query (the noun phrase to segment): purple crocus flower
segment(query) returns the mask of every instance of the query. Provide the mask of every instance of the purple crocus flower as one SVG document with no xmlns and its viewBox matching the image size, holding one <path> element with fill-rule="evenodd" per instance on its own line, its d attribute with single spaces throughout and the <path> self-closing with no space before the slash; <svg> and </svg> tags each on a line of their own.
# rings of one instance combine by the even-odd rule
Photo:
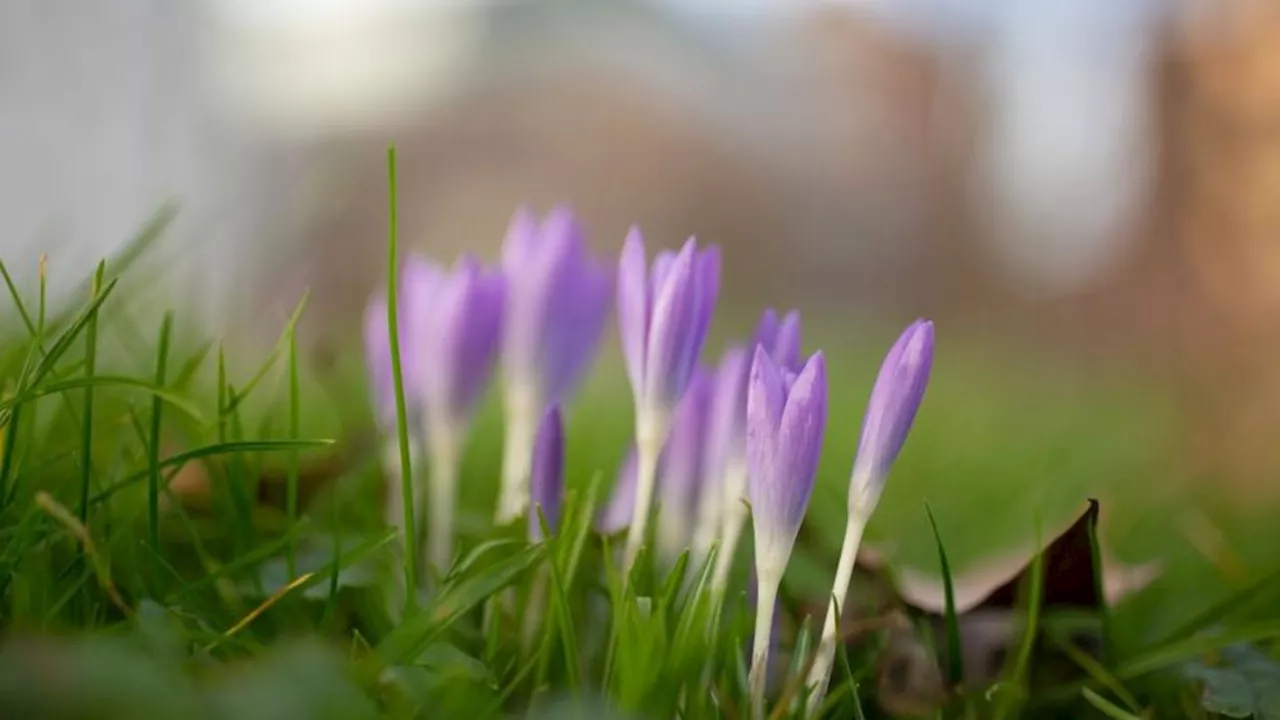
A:
<svg viewBox="0 0 1280 720">
<path fill-rule="evenodd" d="M 932 366 L 934 335 L 932 322 L 918 319 L 908 327 L 891 348 L 881 367 L 866 410 L 862 434 L 850 484 L 847 525 L 821 641 L 816 658 L 806 682 L 810 689 L 809 707 L 818 707 L 830 678 L 837 643 L 836 626 L 844 607 L 862 535 L 881 494 L 891 466 L 901 450 L 925 392 Z"/>
<path fill-rule="evenodd" d="M 501 491 L 497 508 L 497 520 L 502 523 L 522 514 L 529 501 L 529 460 L 537 414 L 547 403 L 562 402 L 573 391 L 595 354 L 611 304 L 611 279 L 609 271 L 589 255 L 580 225 L 569 208 L 562 206 L 554 208 L 540 223 L 526 208 L 519 209 L 511 221 L 503 248 L 503 266 L 509 282 L 504 347 L 506 378 L 506 438 Z"/>
<path fill-rule="evenodd" d="M 806 510 L 817 469 L 826 422 L 827 396 L 825 362 L 820 352 L 813 355 L 797 375 L 775 363 L 763 347 L 756 346 L 749 383 L 747 422 L 748 494 L 750 498 L 754 532 L 759 595 L 751 670 L 749 680 L 755 716 L 763 716 L 770 638 L 778 588 Z"/>
<path fill-rule="evenodd" d="M 780 575 L 788 559 L 811 494 L 825 428 L 827 404 L 825 361 L 821 352 L 812 356 L 798 375 L 777 366 L 763 348 L 758 347 L 752 365 L 748 403 L 748 433 L 747 437 L 748 485 L 756 541 L 757 571 L 763 582 Z"/>
<path fill-rule="evenodd" d="M 421 380 L 421 389 L 429 421 L 455 425 L 465 423 L 483 391 L 489 384 L 500 345 L 504 316 L 506 284 L 503 274 L 486 268 L 476 258 L 463 256 L 447 274 L 428 261 L 413 259 L 406 262 L 405 272 L 406 308 L 409 334 L 412 340 L 412 357 Z"/>
<path fill-rule="evenodd" d="M 715 306 L 720 282 L 720 254 L 716 245 L 698 251 L 696 239 L 690 238 L 679 252 L 663 251 L 655 258 L 651 272 L 647 273 L 644 239 L 637 228 L 632 228 L 626 239 L 621 256 L 618 289 L 619 322 L 628 376 L 638 403 L 649 409 L 673 408 L 683 394 L 701 350 Z"/>
<path fill-rule="evenodd" d="M 464 256 L 447 273 L 430 261 L 412 256 L 405 261 L 403 283 L 407 343 L 401 344 L 419 383 L 430 469 L 428 486 L 431 494 L 428 523 L 429 561 L 439 572 L 445 570 L 452 553 L 453 527 L 461 447 L 472 411 L 491 379 L 502 334 L 506 288 L 503 274 L 484 268 L 474 257 Z"/>
<path fill-rule="evenodd" d="M 558 523 L 564 484 L 564 451 L 565 441 L 562 414 L 558 404 L 552 404 L 545 413 L 537 434 L 532 455 L 531 472 L 532 503 L 529 513 L 529 537 L 531 542 L 542 542 L 543 534 L 537 511 L 540 507 L 549 529 L 554 532 Z"/>
<path fill-rule="evenodd" d="M 629 451 L 622 465 L 619 469 L 614 488 L 607 503 L 599 514 L 595 525 L 597 532 L 603 535 L 610 535 L 620 532 L 628 527 L 632 520 L 635 502 L 637 469 L 637 454 L 633 446 Z"/>
<path fill-rule="evenodd" d="M 904 444 L 926 390 L 932 367 L 934 340 L 933 322 L 921 319 L 914 322 L 901 334 L 884 359 L 870 397 L 865 414 L 861 437 L 852 475 L 850 501 L 851 508 L 861 508 L 868 512 L 874 507 L 884 486 L 889 470 Z"/>
<path fill-rule="evenodd" d="M 628 570 L 634 562 L 644 538 L 653 495 L 659 453 L 667 438 L 670 414 L 685 392 L 707 333 L 718 292 L 720 277 L 720 255 L 714 245 L 699 252 L 696 241 L 691 238 L 678 253 L 662 252 L 655 258 L 651 272 L 647 272 L 644 242 L 637 228 L 629 232 L 622 252 L 618 282 L 618 314 L 625 361 L 635 400 L 637 463 L 637 495 L 623 562 Z"/>
<path fill-rule="evenodd" d="M 709 421 L 714 466 L 720 469 L 719 476 L 711 481 L 719 487 L 720 506 L 706 509 L 705 518 L 717 524 L 721 545 L 712 579 L 712 586 L 720 591 L 726 586 L 738 541 L 747 518 L 746 499 L 746 425 L 748 381 L 752 356 L 746 348 L 738 346 L 726 350 L 717 371 L 715 395 Z M 792 373 L 799 372 L 800 344 L 800 317 L 797 311 L 788 312 L 779 322 L 778 313 L 772 307 L 763 313 L 754 333 L 752 352 L 756 346 L 763 348 L 776 364 Z"/>
<path fill-rule="evenodd" d="M 670 434 L 660 462 L 658 487 L 659 501 L 657 545 L 659 556 L 670 562 L 689 546 L 693 538 L 699 504 L 704 493 L 709 490 L 705 481 L 708 469 L 707 458 L 707 419 L 713 386 L 711 373 L 699 368 L 694 373 L 673 417 Z"/>
</svg>

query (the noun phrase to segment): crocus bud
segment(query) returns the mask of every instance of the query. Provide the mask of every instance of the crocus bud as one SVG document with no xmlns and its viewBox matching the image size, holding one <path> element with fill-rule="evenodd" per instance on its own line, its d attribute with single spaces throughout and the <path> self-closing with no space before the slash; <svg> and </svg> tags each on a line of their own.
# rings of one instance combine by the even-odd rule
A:
<svg viewBox="0 0 1280 720">
<path fill-rule="evenodd" d="M 750 499 L 755 539 L 757 573 L 763 583 L 780 577 L 790 555 L 812 491 L 825 429 L 827 406 L 827 384 L 824 358 L 821 352 L 813 354 L 797 376 L 778 367 L 763 348 L 757 347 L 750 377 L 747 418 L 748 493 Z"/>
<path fill-rule="evenodd" d="M 456 425 L 465 422 L 489 382 L 500 345 L 505 301 L 505 279 L 502 274 L 485 268 L 474 257 L 464 256 L 447 274 L 443 274 L 434 285 L 414 295 L 408 316 L 413 343 L 413 358 L 421 377 L 423 397 L 430 421 Z M 434 267 L 424 261 L 415 272 L 427 276 Z M 411 285 L 406 275 L 406 290 Z"/>
<path fill-rule="evenodd" d="M 712 376 L 705 370 L 695 370 L 684 396 L 675 410 L 670 433 L 660 464 L 658 488 L 659 498 L 657 543 L 659 556 L 669 562 L 690 546 L 694 533 L 698 504 L 703 493 L 712 489 L 706 487 L 707 419 L 712 387 Z"/>
<path fill-rule="evenodd" d="M 536 228 L 525 210 L 517 214 L 508 233 L 503 254 L 503 266 L 508 278 L 508 308 L 505 343 L 505 363 L 512 380 L 535 383 L 538 394 L 547 402 L 560 402 L 574 389 L 595 353 L 611 306 L 612 279 L 607 268 L 590 256 L 580 225 L 568 207 L 555 207 Z"/>
<path fill-rule="evenodd" d="M 720 278 L 720 255 L 716 245 L 699 251 L 695 239 L 689 239 L 678 254 L 666 250 L 655 257 L 652 272 L 647 273 L 644 241 L 638 229 L 633 228 L 628 235 L 621 256 L 618 289 L 619 323 L 628 375 L 638 403 L 650 408 L 672 408 L 683 394 L 706 336 L 718 294 Z"/>
<path fill-rule="evenodd" d="M 564 448 L 565 444 L 562 414 L 559 405 L 553 404 L 547 410 L 539 427 L 532 454 L 531 475 L 532 504 L 529 514 L 529 536 L 531 543 L 543 541 L 543 533 L 537 510 L 541 509 L 549 530 L 554 532 L 559 520 L 564 482 Z"/>
<path fill-rule="evenodd" d="M 807 681 L 810 693 L 808 707 L 819 707 L 831 675 L 837 642 L 837 618 L 842 616 L 863 533 L 879 498 L 890 468 L 902 447 L 923 397 L 931 369 L 933 350 L 933 324 L 925 320 L 917 320 L 904 331 L 885 358 L 873 389 L 865 415 L 862 435 L 850 483 L 847 525 L 821 641 Z"/>
<path fill-rule="evenodd" d="M 430 470 L 428 478 L 430 494 L 428 530 L 429 562 L 439 572 L 444 572 L 452 554 L 453 526 L 462 442 L 471 413 L 490 380 L 501 338 L 505 300 L 505 279 L 502 274 L 483 268 L 478 261 L 469 256 L 463 258 L 446 274 L 428 261 L 413 259 L 406 263 L 405 291 L 419 287 L 419 291 L 405 294 L 406 318 L 411 342 L 405 354 L 411 358 L 420 384 Z M 439 277 L 434 283 L 410 282 L 410 273 Z"/>
<path fill-rule="evenodd" d="M 761 347 L 781 367 L 793 373 L 799 371 L 800 343 L 800 316 L 795 310 L 787 313 L 780 323 L 776 311 L 770 308 L 763 313 L 757 325 L 750 350 L 736 346 L 726 351 L 717 372 L 716 387 L 710 418 L 714 466 L 719 468 L 720 503 L 718 508 L 706 508 L 708 515 L 714 513 L 720 525 L 720 549 L 712 579 L 712 587 L 721 592 L 726 586 L 740 535 L 747 518 L 746 499 L 746 412 L 750 366 L 755 347 Z"/>
<path fill-rule="evenodd" d="M 635 400 L 637 463 L 636 500 L 624 556 L 624 574 L 632 567 L 644 540 L 653 496 L 659 455 L 668 435 L 669 415 L 683 395 L 702 348 L 718 294 L 720 275 L 719 250 L 713 246 L 699 252 L 695 240 L 690 239 L 678 253 L 662 252 L 656 258 L 651 272 L 647 273 L 645 247 L 639 231 L 633 228 L 625 241 L 619 267 L 618 292 L 618 314 L 625 361 Z"/>
<path fill-rule="evenodd" d="M 508 279 L 507 312 L 504 343 L 506 380 L 506 444 L 497 516 L 499 523 L 520 516 L 529 502 L 529 458 L 537 415 L 546 404 L 564 401 L 575 388 L 596 352 L 611 305 L 611 279 L 609 271 L 590 256 L 579 224 L 568 207 L 557 207 L 539 224 L 530 212 L 521 208 L 512 219 L 503 248 L 503 267 Z"/>
<path fill-rule="evenodd" d="M 889 470 L 903 446 L 927 387 L 933 359 L 934 331 L 932 321 L 918 320 L 908 327 L 891 348 L 882 364 L 866 409 L 861 437 L 852 475 L 849 501 L 851 511 L 869 515 L 883 489 Z"/>
<path fill-rule="evenodd" d="M 764 698 L 766 686 L 770 639 L 778 589 L 811 495 L 825 430 L 827 398 L 825 363 L 820 351 L 810 358 L 798 375 L 778 366 L 763 347 L 756 346 L 749 383 L 747 421 L 748 494 L 750 499 L 755 541 L 758 600 L 749 685 L 754 717 L 764 717 Z"/>
<path fill-rule="evenodd" d="M 631 523 L 635 503 L 637 468 L 637 451 L 632 447 L 618 472 L 614 488 L 607 503 L 599 514 L 595 525 L 597 532 L 603 535 L 615 534 L 627 528 Z"/>
</svg>

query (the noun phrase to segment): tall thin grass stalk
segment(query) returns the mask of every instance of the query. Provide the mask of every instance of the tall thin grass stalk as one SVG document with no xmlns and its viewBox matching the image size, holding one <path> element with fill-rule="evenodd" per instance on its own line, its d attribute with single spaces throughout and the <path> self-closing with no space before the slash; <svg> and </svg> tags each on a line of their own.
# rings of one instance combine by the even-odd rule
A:
<svg viewBox="0 0 1280 720">
<path fill-rule="evenodd" d="M 159 523 L 159 500 L 161 480 L 160 452 L 163 399 L 153 395 L 149 444 L 148 517 L 149 543 L 155 558 L 160 558 Z M 160 388 L 165 386 L 172 324 L 172 313 L 166 313 L 161 322 L 155 374 L 155 385 Z"/>
<path fill-rule="evenodd" d="M 397 429 L 401 469 L 400 476 L 403 507 L 404 566 L 407 617 L 415 605 L 418 591 L 417 571 L 418 567 L 413 482 L 407 413 L 398 330 L 398 269 L 396 149 L 393 144 L 387 148 L 388 196 L 388 242 L 387 316 L 393 380 L 396 401 Z"/>
<path fill-rule="evenodd" d="M 296 332 L 291 326 L 288 332 L 289 413 L 289 439 L 293 441 L 300 439 L 300 397 Z M 290 451 L 287 484 L 286 511 L 289 525 L 293 526 L 298 520 L 298 500 L 299 470 L 300 454 L 296 448 Z M 287 547 L 287 565 L 289 578 L 297 577 L 296 544 L 291 540 Z"/>
</svg>

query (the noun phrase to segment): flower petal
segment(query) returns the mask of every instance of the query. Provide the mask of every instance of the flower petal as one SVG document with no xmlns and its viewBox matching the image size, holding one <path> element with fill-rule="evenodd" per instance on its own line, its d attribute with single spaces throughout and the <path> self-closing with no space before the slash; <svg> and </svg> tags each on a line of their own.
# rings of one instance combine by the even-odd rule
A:
<svg viewBox="0 0 1280 720">
<path fill-rule="evenodd" d="M 799 312 L 792 310 L 782 319 L 773 345 L 770 350 L 775 361 L 780 365 L 789 369 L 794 372 L 798 372 L 800 365 L 801 341 L 801 325 Z"/>
<path fill-rule="evenodd" d="M 854 472 L 851 501 L 867 506 L 877 499 L 890 468 L 902 449 L 926 390 L 932 366 L 934 335 L 933 324 L 926 320 L 917 320 L 904 331 L 887 354 L 874 385 L 865 416 Z"/>
<path fill-rule="evenodd" d="M 777 512 L 787 526 L 798 528 L 803 519 L 812 490 L 821 452 L 827 417 L 827 383 L 825 361 L 822 353 L 818 352 L 811 357 L 794 381 L 787 399 L 778 430 L 778 454 L 775 471 L 786 478 L 788 490 L 781 498 Z"/>
<path fill-rule="evenodd" d="M 619 264 L 617 299 L 619 328 L 627 372 L 634 393 L 639 396 L 644 390 L 646 344 L 649 332 L 651 298 L 646 275 L 646 261 L 644 241 L 638 228 L 632 227 L 625 240 Z"/>
<path fill-rule="evenodd" d="M 778 450 L 776 440 L 786 401 L 783 380 L 777 368 L 762 347 L 757 345 L 751 367 L 748 390 L 746 425 L 746 444 L 749 473 L 748 494 L 753 507 L 760 505 L 758 512 L 768 512 L 768 506 L 774 505 L 774 490 Z"/>
<path fill-rule="evenodd" d="M 509 272 L 519 273 L 533 255 L 538 243 L 538 224 L 535 215 L 526 207 L 522 206 L 517 209 L 510 221 L 505 236 L 502 249 L 502 267 Z"/>
<path fill-rule="evenodd" d="M 693 367 L 688 347 L 695 337 L 698 308 L 698 284 L 695 272 L 696 246 L 690 241 L 672 261 L 661 286 L 656 286 L 646 355 L 644 381 L 645 395 L 644 402 L 672 406 L 682 395 Z"/>
</svg>

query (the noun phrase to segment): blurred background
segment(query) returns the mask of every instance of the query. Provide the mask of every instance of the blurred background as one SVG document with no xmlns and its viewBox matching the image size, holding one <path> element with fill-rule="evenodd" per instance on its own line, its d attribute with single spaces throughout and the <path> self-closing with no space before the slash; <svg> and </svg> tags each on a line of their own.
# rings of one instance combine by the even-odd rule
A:
<svg viewBox="0 0 1280 720">
<path fill-rule="evenodd" d="M 1223 522 L 1204 519 L 1218 501 L 1247 516 L 1279 499 L 1280 362 L 1272 360 L 1280 345 L 1280 4 L 1143 0 L 557 0 L 493 3 L 452 0 L 192 0 L 8 0 L 0 5 L 0 254 L 27 290 L 35 285 L 37 258 L 47 252 L 52 294 L 65 301 L 100 257 L 121 246 L 166 199 L 181 208 L 161 247 L 166 267 L 147 288 L 201 327 L 252 352 L 269 346 L 306 287 L 312 292 L 300 336 L 311 353 L 355 352 L 363 302 L 385 273 L 386 144 L 399 147 L 401 242 L 447 260 L 466 250 L 493 258 L 514 206 L 574 205 L 600 252 L 615 253 L 629 224 L 640 223 L 652 243 L 673 246 L 693 234 L 726 252 L 720 334 L 744 333 L 765 305 L 798 306 L 807 317 L 807 345 L 848 364 L 834 391 L 851 405 L 834 429 L 824 469 L 835 508 L 876 361 L 896 331 L 919 314 L 939 324 L 939 375 L 901 473 L 886 502 L 922 529 L 919 496 L 938 493 L 996 502 L 1013 489 L 1074 504 L 1086 491 L 1118 504 L 1112 533 L 1145 538 L 1143 520 L 1156 514 L 1220 569 L 1236 562 Z M 973 516 L 956 513 L 947 529 L 962 546 Z M 617 396 L 622 377 L 615 366 L 603 372 Z"/>
</svg>

